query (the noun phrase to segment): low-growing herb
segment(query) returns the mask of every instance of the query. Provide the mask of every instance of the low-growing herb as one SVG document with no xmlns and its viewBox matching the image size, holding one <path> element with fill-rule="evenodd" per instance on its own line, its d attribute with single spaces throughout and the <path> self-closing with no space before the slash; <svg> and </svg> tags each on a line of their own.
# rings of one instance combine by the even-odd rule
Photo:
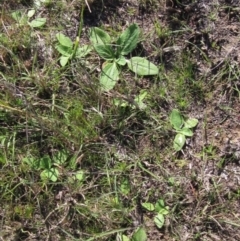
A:
<svg viewBox="0 0 240 241">
<path fill-rule="evenodd" d="M 191 118 L 186 121 L 184 121 L 184 119 L 179 110 L 175 109 L 173 109 L 170 115 L 170 122 L 177 133 L 174 139 L 174 140 L 173 146 L 176 151 L 181 151 L 186 142 L 186 137 L 192 137 L 193 135 L 193 133 L 192 128 L 196 127 L 198 123 L 198 120 L 194 118 Z"/>
<path fill-rule="evenodd" d="M 144 58 L 140 57 L 133 57 L 128 60 L 125 56 L 133 51 L 136 47 L 139 41 L 140 30 L 137 24 L 132 24 L 120 35 L 113 45 L 111 38 L 108 33 L 101 29 L 96 27 L 92 28 L 90 32 L 90 40 L 99 56 L 105 60 L 100 77 L 101 90 L 108 91 L 114 88 L 119 78 L 119 71 L 121 66 L 127 65 L 129 69 L 138 75 L 142 76 L 149 75 L 157 75 L 159 70 L 157 66 L 152 63 Z"/>
<path fill-rule="evenodd" d="M 155 204 L 147 202 L 146 203 L 142 203 L 142 207 L 146 209 L 146 210 L 150 212 L 154 212 L 157 214 L 154 217 L 154 221 L 155 225 L 159 228 L 162 228 L 164 225 L 165 221 L 165 217 L 169 212 L 169 207 L 167 206 L 165 206 L 163 199 L 159 199 Z"/>
<path fill-rule="evenodd" d="M 77 37 L 75 42 L 71 42 L 73 41 L 68 37 L 61 33 L 57 33 L 56 37 L 58 42 L 57 43 L 55 46 L 55 47 L 57 50 L 61 55 L 60 60 L 60 64 L 62 67 L 66 66 L 66 65 L 69 61 L 75 57 L 78 58 L 82 58 L 86 56 L 91 51 L 91 47 L 87 45 L 86 45 L 79 47 L 79 38 Z"/>
<path fill-rule="evenodd" d="M 30 9 L 27 13 L 27 14 L 20 11 L 16 11 L 12 13 L 12 16 L 15 21 L 20 25 L 24 25 L 28 24 L 30 27 L 34 28 L 38 28 L 44 26 L 46 22 L 46 18 L 36 18 L 32 20 L 30 20 L 35 14 L 36 11 L 34 9 Z"/>
</svg>

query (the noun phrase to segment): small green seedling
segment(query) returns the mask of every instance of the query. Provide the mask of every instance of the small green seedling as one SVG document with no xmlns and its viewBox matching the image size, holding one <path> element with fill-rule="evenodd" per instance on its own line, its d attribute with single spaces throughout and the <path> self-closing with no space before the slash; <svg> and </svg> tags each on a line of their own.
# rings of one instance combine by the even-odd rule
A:
<svg viewBox="0 0 240 241">
<path fill-rule="evenodd" d="M 141 227 L 139 227 L 133 235 L 131 241 L 147 241 L 147 235 L 145 229 Z"/>
<path fill-rule="evenodd" d="M 130 183 L 128 179 L 126 178 L 125 178 L 121 181 L 120 190 L 121 194 L 125 195 L 126 196 L 130 193 L 131 189 Z"/>
<path fill-rule="evenodd" d="M 141 90 L 139 95 L 137 95 L 134 99 L 134 100 L 130 101 L 132 100 L 127 100 L 127 98 L 122 100 L 122 99 L 117 98 L 113 100 L 114 105 L 117 106 L 124 107 L 131 106 L 133 110 L 134 109 L 137 108 L 141 110 L 143 110 L 147 107 L 145 103 L 143 101 L 147 95 L 148 95 L 147 90 Z"/>
<path fill-rule="evenodd" d="M 119 78 L 119 68 L 127 64 L 128 68 L 135 73 L 141 76 L 150 75 L 158 75 L 158 67 L 144 58 L 140 57 L 133 57 L 130 59 L 125 58 L 124 56 L 132 52 L 136 47 L 139 41 L 140 31 L 139 27 L 135 23 L 126 29 L 118 38 L 114 44 L 113 44 L 110 36 L 106 32 L 99 28 L 95 27 L 91 29 L 90 34 L 90 40 L 99 56 L 105 60 L 106 60 L 103 65 L 100 80 L 101 87 L 103 91 L 108 91 L 114 88 L 115 85 Z"/>
<path fill-rule="evenodd" d="M 164 225 L 165 221 L 165 217 L 169 212 L 169 207 L 167 206 L 165 206 L 163 199 L 159 199 L 156 203 L 155 205 L 151 203 L 147 202 L 146 203 L 142 203 L 142 207 L 146 209 L 148 211 L 152 212 L 156 212 L 156 214 L 154 218 L 154 222 L 158 228 L 162 228 Z"/>
<path fill-rule="evenodd" d="M 46 18 L 37 18 L 33 20 L 30 21 L 30 20 L 34 15 L 36 11 L 34 9 L 30 9 L 27 13 L 27 14 L 20 11 L 16 11 L 11 14 L 14 20 L 21 26 L 28 24 L 30 27 L 34 28 L 38 28 L 44 26 L 46 22 Z"/>
<path fill-rule="evenodd" d="M 198 120 L 194 118 L 191 118 L 186 121 L 184 121 L 184 119 L 180 112 L 176 109 L 173 109 L 170 115 L 170 122 L 175 130 L 176 130 L 177 134 L 175 137 L 174 141 L 173 146 L 176 151 L 181 151 L 186 142 L 186 137 L 191 137 L 193 136 L 193 132 L 191 129 L 197 126 L 198 122 Z"/>
<path fill-rule="evenodd" d="M 23 162 L 27 163 L 32 169 L 37 170 L 42 170 L 40 174 L 41 179 L 44 181 L 51 180 L 49 181 L 55 182 L 57 181 L 59 174 L 59 173 L 58 169 L 54 166 L 53 165 L 51 158 L 47 155 L 39 159 L 36 159 L 32 157 L 27 157 L 23 159 Z"/>
<path fill-rule="evenodd" d="M 120 234 L 117 234 L 117 241 L 147 241 L 147 235 L 145 229 L 141 227 L 138 227 L 140 228 L 136 228 L 138 229 L 133 233 L 132 238 L 129 238 L 128 236 Z"/>
<path fill-rule="evenodd" d="M 43 181 L 47 181 L 49 180 L 53 182 L 56 182 L 59 176 L 59 174 L 58 167 L 64 164 L 67 159 L 67 154 L 64 152 L 58 152 L 53 156 L 52 160 L 49 155 L 46 155 L 39 159 L 32 157 L 27 157 L 23 159 L 23 162 L 29 165 L 32 169 L 37 170 L 42 170 L 40 174 L 40 176 Z"/>
<path fill-rule="evenodd" d="M 66 66 L 66 65 L 69 61 L 75 57 L 78 58 L 82 58 L 86 56 L 91 51 L 91 47 L 87 45 L 85 45 L 81 47 L 79 47 L 79 37 L 77 37 L 75 42 L 73 43 L 71 39 L 63 34 L 62 33 L 58 33 L 56 36 L 58 42 L 57 43 L 55 47 L 57 50 L 61 55 L 60 59 L 60 63 L 62 67 Z"/>
<path fill-rule="evenodd" d="M 70 169 L 76 169 L 70 166 L 69 165 L 70 164 L 65 162 L 68 160 L 68 156 L 67 152 L 63 150 L 58 152 L 54 155 L 53 154 L 52 158 L 48 155 L 46 155 L 40 158 L 28 157 L 23 158 L 23 163 L 27 164 L 29 166 L 34 170 L 37 171 L 41 171 L 40 174 L 42 181 L 49 181 L 56 182 L 58 179 L 60 174 L 58 170 L 60 169 L 67 164 Z M 69 177 L 69 181 L 72 182 L 76 180 L 80 183 L 82 183 L 85 179 L 85 173 L 83 170 L 79 170 L 75 172 L 73 176 Z M 75 162 L 75 160 L 72 161 Z"/>
</svg>

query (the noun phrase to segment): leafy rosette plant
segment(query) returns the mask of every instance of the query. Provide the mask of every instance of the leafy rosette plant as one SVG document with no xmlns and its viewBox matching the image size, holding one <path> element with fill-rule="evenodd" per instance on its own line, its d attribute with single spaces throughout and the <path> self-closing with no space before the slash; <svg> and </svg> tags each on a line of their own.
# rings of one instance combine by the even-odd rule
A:
<svg viewBox="0 0 240 241">
<path fill-rule="evenodd" d="M 86 56 L 91 51 L 91 47 L 87 45 L 82 45 L 84 46 L 79 47 L 79 37 L 77 37 L 75 42 L 71 42 L 73 41 L 68 37 L 61 33 L 57 33 L 56 36 L 58 42 L 57 42 L 56 46 L 55 46 L 57 50 L 61 55 L 60 60 L 60 64 L 62 67 L 66 66 L 69 61 L 70 60 L 76 57 L 77 58 L 82 58 Z"/>
<path fill-rule="evenodd" d="M 121 66 L 125 66 L 127 64 L 128 68 L 135 73 L 141 76 L 150 75 L 158 75 L 158 67 L 144 58 L 140 57 L 132 57 L 131 59 L 127 59 L 125 56 L 132 52 L 136 47 L 139 41 L 140 31 L 139 27 L 135 24 L 132 24 L 120 35 L 114 44 L 112 44 L 111 38 L 108 33 L 101 29 L 96 27 L 92 28 L 90 32 L 90 40 L 99 56 L 105 60 L 100 77 L 100 81 L 101 87 L 103 91 L 108 91 L 114 88 L 115 84 L 119 79 L 119 70 Z"/>
<path fill-rule="evenodd" d="M 191 118 L 186 121 L 184 121 L 184 119 L 180 112 L 176 109 L 173 109 L 170 115 L 170 122 L 177 133 L 174 140 L 173 146 L 176 151 L 178 151 L 182 150 L 183 146 L 184 146 L 186 141 L 186 137 L 192 137 L 193 135 L 193 133 L 192 128 L 196 127 L 198 123 L 198 120 L 194 118 Z"/>
<path fill-rule="evenodd" d="M 33 20 L 30 21 L 31 18 L 35 15 L 36 11 L 37 10 L 31 9 L 27 12 L 27 14 L 20 11 L 16 11 L 11 14 L 11 15 L 13 18 L 20 26 L 28 24 L 30 27 L 35 28 L 39 28 L 46 24 L 46 18 L 37 18 Z"/>
<path fill-rule="evenodd" d="M 162 228 L 164 225 L 165 221 L 165 217 L 169 212 L 169 208 L 167 205 L 166 207 L 163 199 L 159 199 L 156 203 L 155 205 L 152 203 L 146 202 L 148 203 L 142 203 L 142 206 L 147 210 L 151 212 L 156 212 L 156 214 L 154 218 L 154 222 L 158 228 Z"/>
</svg>

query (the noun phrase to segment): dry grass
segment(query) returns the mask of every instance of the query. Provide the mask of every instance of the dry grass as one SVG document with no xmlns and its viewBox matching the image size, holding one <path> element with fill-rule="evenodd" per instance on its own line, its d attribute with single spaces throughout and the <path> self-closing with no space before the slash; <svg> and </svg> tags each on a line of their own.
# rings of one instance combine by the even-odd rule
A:
<svg viewBox="0 0 240 241">
<path fill-rule="evenodd" d="M 0 35 L 0 191 L 1 196 L 0 227 L 0 240 L 121 240 L 121 234 L 131 237 L 139 226 L 144 227 L 149 240 L 240 240 L 239 227 L 239 156 L 240 151 L 239 100 L 239 58 L 237 50 L 239 46 L 239 6 L 223 1 L 205 3 L 201 1 L 156 1 L 152 0 L 124 1 L 88 1 L 92 14 L 85 8 L 83 29 L 80 44 L 89 44 L 88 31 L 93 26 L 101 27 L 112 36 L 116 36 L 131 23 L 137 23 L 142 31 L 141 42 L 131 55 L 146 57 L 160 67 L 159 76 L 141 78 L 124 69 L 114 90 L 104 94 L 99 88 L 99 74 L 103 63 L 94 52 L 82 60 L 74 59 L 64 68 L 59 65 L 59 55 L 55 48 L 57 31 L 63 33 L 75 41 L 80 20 L 81 7 L 84 1 L 47 1 L 37 8 L 33 18 L 45 17 L 47 21 L 43 28 L 32 28 L 26 23 L 20 24 L 10 15 L 17 10 L 26 15 L 29 9 L 34 8 L 34 1 L 5 1 L 1 2 Z M 173 148 L 174 130 L 169 123 L 169 115 L 175 107 L 186 117 L 198 118 L 199 123 L 192 137 L 188 139 L 182 151 L 176 153 Z M 142 203 L 155 203 L 161 198 L 170 209 L 160 230 L 154 223 L 154 213 L 143 209 Z M 132 101 L 144 88 L 149 93 L 144 100 L 147 107 L 141 111 Z M 114 106 L 114 97 L 126 102 L 126 107 Z"/>
</svg>

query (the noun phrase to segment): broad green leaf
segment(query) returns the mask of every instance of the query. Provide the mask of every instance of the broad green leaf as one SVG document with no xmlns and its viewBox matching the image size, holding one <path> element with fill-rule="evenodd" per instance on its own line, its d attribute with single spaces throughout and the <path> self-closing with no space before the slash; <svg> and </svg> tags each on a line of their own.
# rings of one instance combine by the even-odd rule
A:
<svg viewBox="0 0 240 241">
<path fill-rule="evenodd" d="M 146 104 L 141 101 L 139 102 L 137 102 L 138 107 L 140 110 L 144 110 L 147 106 Z M 132 107 L 135 108 L 135 106 Z"/>
<path fill-rule="evenodd" d="M 130 241 L 130 239 L 125 235 L 118 233 L 116 239 L 116 241 Z"/>
<path fill-rule="evenodd" d="M 115 56 L 114 52 L 111 46 L 109 45 L 95 45 L 94 47 L 97 52 L 99 55 L 101 57 L 106 60 L 112 60 L 116 57 Z"/>
<path fill-rule="evenodd" d="M 78 171 L 75 175 L 76 179 L 77 179 L 82 182 L 83 181 L 85 180 L 85 174 L 83 170 Z"/>
<path fill-rule="evenodd" d="M 113 103 L 115 106 L 119 106 L 124 107 L 128 106 L 128 105 L 127 101 L 118 99 L 113 99 Z"/>
<path fill-rule="evenodd" d="M 143 101 L 145 97 L 146 97 L 148 93 L 147 90 L 141 90 L 140 93 L 134 100 L 137 102 Z"/>
<path fill-rule="evenodd" d="M 61 45 L 66 47 L 71 48 L 73 47 L 73 43 L 71 39 L 63 34 L 61 33 L 57 33 L 56 36 L 57 39 L 60 44 Z"/>
<path fill-rule="evenodd" d="M 33 28 L 42 27 L 46 22 L 46 18 L 38 18 L 34 20 L 33 19 L 30 23 L 29 21 L 29 25 Z"/>
<path fill-rule="evenodd" d="M 100 45 L 109 44 L 111 41 L 111 39 L 109 35 L 103 30 L 99 28 L 95 27 L 93 27 L 92 29 L 91 27 L 90 34 L 90 41 L 95 45 Z"/>
<path fill-rule="evenodd" d="M 11 14 L 11 15 L 14 20 L 18 23 L 22 25 L 27 24 L 28 19 L 27 15 L 22 13 L 23 12 L 17 11 L 16 11 Z"/>
<path fill-rule="evenodd" d="M 68 62 L 70 58 L 71 57 L 61 56 L 60 59 L 60 64 L 62 67 L 66 66 L 66 65 Z"/>
<path fill-rule="evenodd" d="M 116 43 L 118 47 L 118 53 L 122 55 L 126 55 L 130 53 L 136 46 L 138 42 L 139 38 L 140 30 L 136 23 L 130 26 L 121 34 Z"/>
<path fill-rule="evenodd" d="M 67 47 L 60 44 L 57 44 L 55 47 L 60 54 L 64 56 L 69 57 L 73 54 L 73 51 L 71 47 Z"/>
<path fill-rule="evenodd" d="M 132 237 L 132 241 L 147 241 L 147 235 L 145 229 L 144 230 L 141 226 L 140 229 L 139 227 L 135 233 L 134 233 Z"/>
<path fill-rule="evenodd" d="M 23 162 L 28 164 L 31 168 L 35 169 L 35 170 L 39 168 L 40 165 L 38 164 L 40 164 L 38 160 L 32 157 L 26 157 L 24 158 L 23 158 L 22 162 L 23 160 Z"/>
<path fill-rule="evenodd" d="M 41 7 L 42 1 L 43 0 L 34 0 L 34 5 L 37 9 Z"/>
<path fill-rule="evenodd" d="M 51 165 L 52 167 L 52 162 L 50 157 L 48 155 L 46 156 L 45 156 L 40 159 L 40 163 L 39 167 L 43 169 L 50 169 Z"/>
<path fill-rule="evenodd" d="M 130 241 L 130 240 L 127 236 L 123 235 L 122 234 L 121 241 Z"/>
<path fill-rule="evenodd" d="M 108 91 L 114 88 L 115 85 L 119 78 L 119 72 L 116 63 L 107 63 L 103 69 L 101 75 L 100 79 L 101 89 L 104 91 Z"/>
<path fill-rule="evenodd" d="M 58 151 L 55 155 L 54 154 L 52 158 L 54 162 L 55 163 L 59 164 L 61 165 L 65 163 L 68 157 L 67 153 L 65 152 L 67 151 L 62 150 L 64 151 Z"/>
<path fill-rule="evenodd" d="M 124 66 L 127 62 L 124 56 L 119 56 L 121 57 L 117 59 L 116 62 L 118 64 L 122 66 Z"/>
<path fill-rule="evenodd" d="M 161 214 L 157 214 L 154 218 L 154 222 L 158 228 L 162 228 L 163 226 L 165 221 L 164 217 L 165 216 Z"/>
<path fill-rule="evenodd" d="M 155 207 L 155 211 L 158 212 L 162 209 L 166 207 L 165 206 L 163 199 L 160 199 L 156 202 Z"/>
<path fill-rule="evenodd" d="M 170 207 L 166 206 L 165 207 L 164 201 L 161 199 L 160 199 L 156 202 L 155 207 L 155 211 L 159 213 L 160 214 L 167 215 L 169 212 L 168 208 Z"/>
<path fill-rule="evenodd" d="M 152 63 L 149 61 L 143 58 L 139 57 L 134 57 L 127 61 L 127 62 L 129 69 L 133 71 L 135 73 L 142 76 L 149 75 L 157 75 L 159 71 L 157 66 Z"/>
<path fill-rule="evenodd" d="M 92 50 L 92 49 L 89 45 L 85 45 L 81 47 L 79 47 L 77 48 L 76 55 L 77 58 L 81 58 L 84 57 L 89 54 Z"/>
<path fill-rule="evenodd" d="M 157 213 L 164 215 L 167 215 L 169 212 L 168 208 L 170 207 L 166 207 L 162 209 Z"/>
<path fill-rule="evenodd" d="M 184 127 L 189 128 L 195 128 L 193 127 L 197 126 L 198 122 L 198 120 L 194 118 L 190 118 L 192 119 L 188 119 L 184 124 Z"/>
<path fill-rule="evenodd" d="M 13 11 L 11 15 L 12 17 L 15 21 L 19 22 L 22 16 L 21 12 L 19 11 L 15 11 L 14 13 Z"/>
<path fill-rule="evenodd" d="M 28 18 L 29 18 L 33 17 L 35 13 L 35 9 L 30 9 L 27 14 Z"/>
<path fill-rule="evenodd" d="M 146 210 L 150 211 L 154 211 L 154 209 L 155 209 L 153 204 L 151 203 L 143 203 L 141 204 L 143 208 L 144 207 Z"/>
<path fill-rule="evenodd" d="M 122 194 L 126 195 L 129 194 L 130 190 L 130 183 L 128 179 L 124 179 L 121 183 L 120 189 Z"/>
<path fill-rule="evenodd" d="M 173 109 L 170 115 L 170 122 L 173 126 L 174 128 L 178 130 L 179 128 L 180 130 L 184 122 L 183 118 L 179 111 L 177 109 Z"/>
<path fill-rule="evenodd" d="M 193 131 L 190 129 L 185 127 L 181 129 L 177 131 L 177 132 L 182 134 L 186 136 L 190 136 L 189 137 L 193 136 Z"/>
<path fill-rule="evenodd" d="M 179 134 L 176 135 L 174 141 L 174 145 L 173 143 L 174 148 L 176 151 L 180 151 L 183 147 L 185 143 L 186 140 L 185 135 L 179 133 Z"/>
<path fill-rule="evenodd" d="M 45 170 L 41 172 L 40 176 L 42 180 L 50 180 L 54 182 L 56 182 L 58 178 L 59 174 L 59 171 L 55 168 L 51 168 L 49 169 L 45 169 Z"/>
</svg>

